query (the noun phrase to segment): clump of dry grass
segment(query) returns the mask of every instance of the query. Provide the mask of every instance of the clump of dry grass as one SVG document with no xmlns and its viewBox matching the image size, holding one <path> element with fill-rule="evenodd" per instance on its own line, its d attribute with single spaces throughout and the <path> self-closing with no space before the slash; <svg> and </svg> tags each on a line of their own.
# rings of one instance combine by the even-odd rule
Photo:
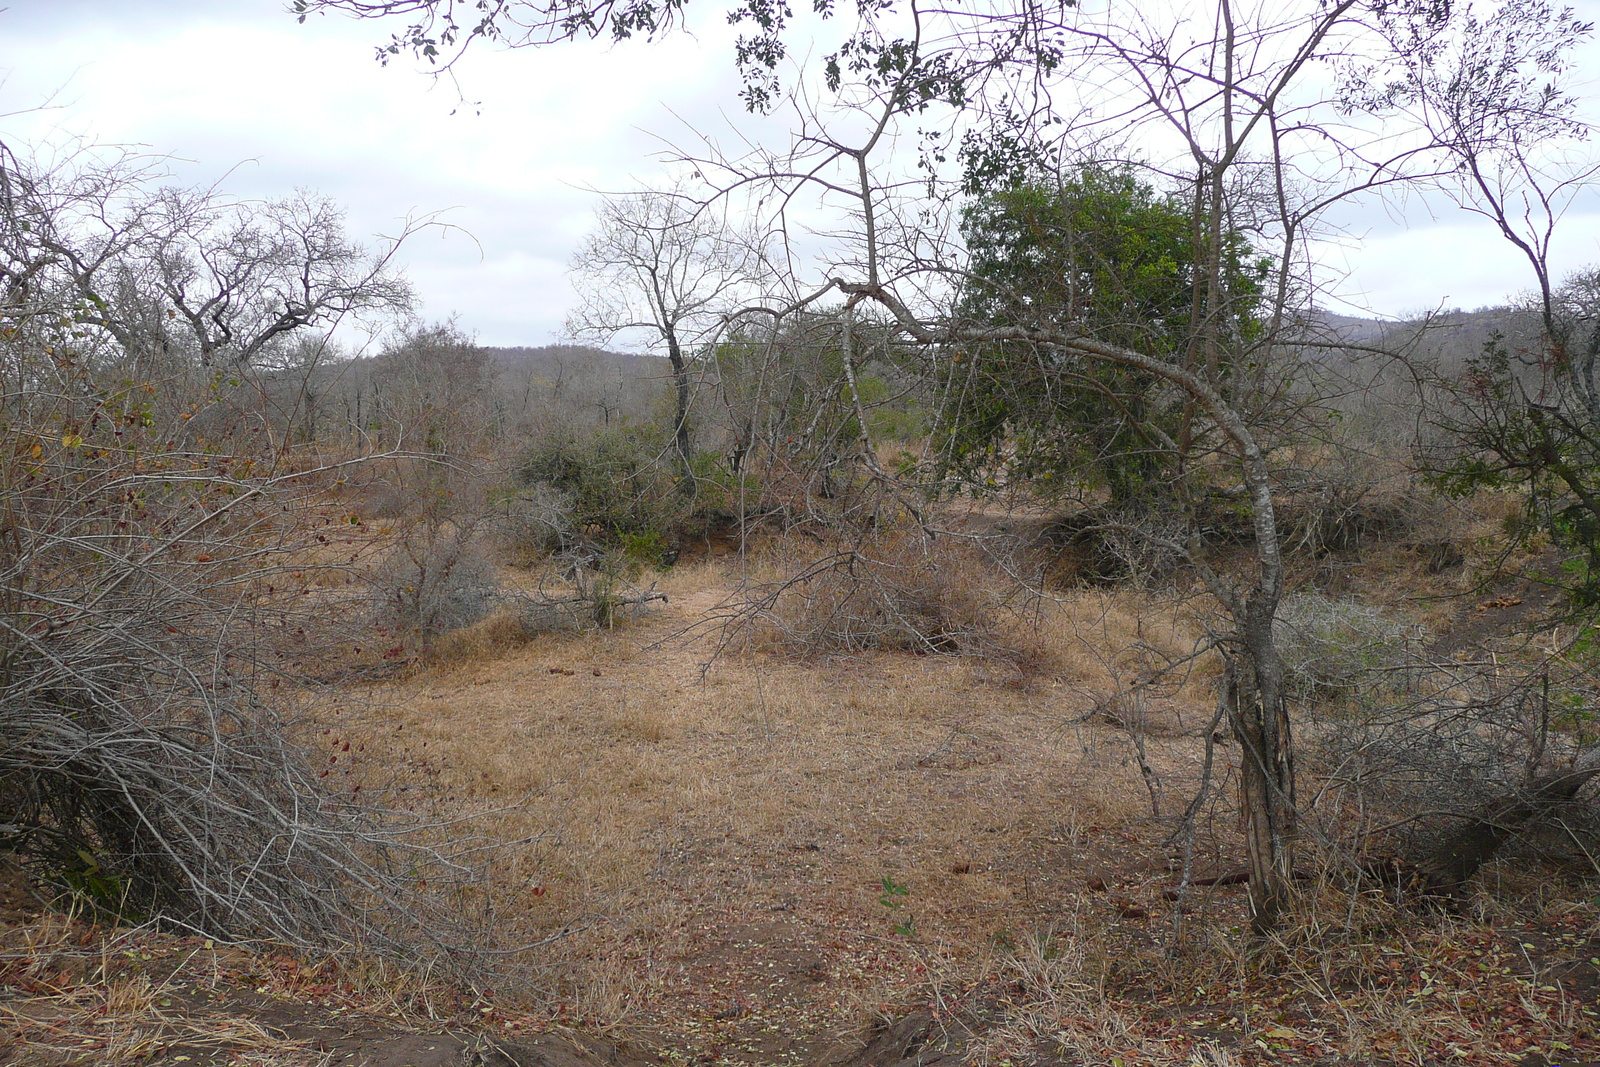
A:
<svg viewBox="0 0 1600 1067">
<path fill-rule="evenodd" d="M 512 653 L 545 634 L 571 634 L 587 630 L 607 630 L 642 620 L 653 606 L 670 598 L 655 586 L 641 587 L 605 570 L 575 569 L 563 578 L 554 574 L 552 569 L 518 583 L 513 576 L 496 576 L 483 617 L 433 635 L 422 658 L 432 667 L 449 667 L 489 661 Z"/>
<path fill-rule="evenodd" d="M 1025 681 L 1050 672 L 1055 665 L 1029 616 L 1035 601 L 1030 591 L 988 560 L 979 541 L 951 536 L 933 538 L 916 531 L 896 529 L 881 532 L 866 542 L 808 555 L 792 555 L 781 563 L 783 578 L 753 585 L 747 613 L 752 647 L 796 654 L 886 652 L 964 656 L 990 663 L 1010 680 Z"/>
<path fill-rule="evenodd" d="M 524 614 L 505 608 L 500 608 L 469 626 L 442 634 L 434 640 L 429 649 L 428 660 L 435 664 L 458 664 L 495 659 L 524 646 L 537 635 Z"/>
<path fill-rule="evenodd" d="M 1187 701 L 1206 706 L 1211 702 L 1213 685 L 1221 664 L 1207 653 L 1206 629 L 1183 600 L 1138 590 L 1084 588 L 1059 598 L 1057 610 L 1042 615 L 1043 639 L 1057 650 L 1064 679 L 1075 687 L 1103 698 L 1132 686 L 1161 688 Z"/>
<path fill-rule="evenodd" d="M 69 915 L 45 913 L 35 921 L 0 930 L 0 1027 L 35 1057 L 21 1062 L 121 1065 L 148 1061 L 175 1047 L 258 1057 L 244 1062 L 323 1063 L 311 1041 L 294 1041 L 243 1013 L 209 1011 L 201 1018 L 190 1011 L 186 987 L 208 980 L 216 989 L 220 955 L 243 956 L 241 952 L 152 934 L 148 928 L 110 930 L 82 925 Z M 189 966 L 200 955 L 208 956 L 209 967 Z M 166 963 L 165 974 L 140 969 Z"/>
<path fill-rule="evenodd" d="M 0 922 L 0 1033 L 7 1064 L 113 1067 L 150 1062 L 225 1062 L 270 1067 L 315 1067 L 348 1060 L 352 1054 L 326 1051 L 324 1034 L 335 1025 L 351 1038 L 368 1037 L 381 1044 L 398 1034 L 468 1028 L 506 1031 L 541 1027 L 542 1018 L 505 1011 L 484 989 L 452 981 L 433 968 L 418 968 L 358 952 L 353 946 L 308 956 L 269 942 L 230 944 L 161 932 L 152 926 L 93 926 L 70 914 L 48 912 L 19 923 Z M 322 1033 L 302 1037 L 307 1028 Z"/>
</svg>

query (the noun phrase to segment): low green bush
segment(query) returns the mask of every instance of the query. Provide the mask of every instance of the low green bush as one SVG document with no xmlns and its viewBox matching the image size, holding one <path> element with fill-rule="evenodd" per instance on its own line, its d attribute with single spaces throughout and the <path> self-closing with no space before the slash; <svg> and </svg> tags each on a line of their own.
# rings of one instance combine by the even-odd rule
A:
<svg viewBox="0 0 1600 1067">
<path fill-rule="evenodd" d="M 613 544 L 624 534 L 658 533 L 667 539 L 684 506 L 673 473 L 668 438 L 659 426 L 623 423 L 580 438 L 573 434 L 536 439 L 524 453 L 515 475 L 520 488 L 558 493 L 567 502 L 572 526 Z"/>
</svg>

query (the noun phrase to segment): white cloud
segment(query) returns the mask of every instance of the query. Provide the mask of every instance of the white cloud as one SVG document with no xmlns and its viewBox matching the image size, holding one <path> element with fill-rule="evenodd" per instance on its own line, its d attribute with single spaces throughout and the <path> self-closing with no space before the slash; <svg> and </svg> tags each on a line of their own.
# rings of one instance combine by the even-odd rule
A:
<svg viewBox="0 0 1600 1067">
<path fill-rule="evenodd" d="M 176 157 L 172 169 L 185 182 L 211 181 L 244 160 L 227 185 L 243 195 L 268 196 L 307 186 L 347 204 L 356 234 L 393 232 L 402 217 L 449 208 L 444 219 L 474 234 L 426 234 L 403 255 L 431 318 L 456 313 L 489 344 L 543 343 L 554 337 L 573 298 L 563 269 L 590 221 L 594 188 L 621 189 L 659 175 L 657 130 L 711 129 L 738 109 L 728 26 L 709 24 L 700 37 L 673 36 L 663 43 L 578 44 L 537 51 L 474 50 L 460 67 L 460 86 L 429 78 L 403 61 L 381 68 L 372 55 L 391 27 L 323 16 L 298 25 L 276 0 L 12 0 L 0 14 L 0 67 L 8 72 L 0 93 L 0 111 L 24 111 L 0 122 L 0 136 L 15 142 L 69 134 L 108 144 L 141 144 Z M 1342 220 L 1349 231 L 1369 236 L 1325 257 L 1351 269 L 1339 292 L 1355 307 L 1391 314 L 1432 306 L 1489 304 L 1527 286 L 1527 268 L 1488 226 L 1452 213 L 1403 223 L 1375 208 Z M 1564 268 L 1600 260 L 1600 201 L 1591 195 L 1566 222 L 1560 260 Z M 1600 0 L 1582 0 L 1582 11 L 1600 11 Z M 56 108 L 27 112 L 53 96 Z"/>
<path fill-rule="evenodd" d="M 0 14 L 0 30 L 27 43 L 4 54 L 3 110 L 24 112 L 4 121 L 0 134 L 11 140 L 80 137 L 105 145 L 138 145 L 175 157 L 170 167 L 179 181 L 209 182 L 241 162 L 225 185 L 243 196 L 269 196 L 308 186 L 347 205 L 355 233 L 392 233 L 404 216 L 444 210 L 444 220 L 472 233 L 420 238 L 403 255 L 431 318 L 456 313 L 488 343 L 542 343 L 559 329 L 572 295 L 562 276 L 571 252 L 589 225 L 594 188 L 619 188 L 654 174 L 659 143 L 643 131 L 673 121 L 662 101 L 693 110 L 716 107 L 732 97 L 726 42 L 677 37 L 665 43 L 583 44 L 540 52 L 474 52 L 460 69 L 460 86 L 420 74 L 404 63 L 382 68 L 372 58 L 377 26 L 321 17 L 300 26 L 275 3 L 234 4 L 221 19 L 215 5 L 117 4 L 113 20 L 90 18 L 91 4 L 32 4 Z M 28 112 L 49 99 L 54 107 Z"/>
<path fill-rule="evenodd" d="M 1342 283 L 1334 286 L 1326 304 L 1333 310 L 1354 314 L 1400 317 L 1427 311 L 1453 308 L 1472 309 L 1501 303 L 1534 287 L 1535 277 L 1528 261 L 1489 221 L 1460 213 L 1411 228 L 1387 226 L 1360 239 L 1321 247 L 1319 257 L 1331 270 L 1345 274 Z M 1556 280 L 1581 267 L 1600 264 L 1600 210 L 1570 212 L 1562 221 L 1551 249 L 1551 267 Z"/>
</svg>

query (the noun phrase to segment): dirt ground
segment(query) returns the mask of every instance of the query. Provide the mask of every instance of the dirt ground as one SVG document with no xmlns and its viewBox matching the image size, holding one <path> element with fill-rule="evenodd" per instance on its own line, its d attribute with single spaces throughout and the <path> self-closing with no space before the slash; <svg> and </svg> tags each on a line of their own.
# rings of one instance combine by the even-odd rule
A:
<svg viewBox="0 0 1600 1067">
<path fill-rule="evenodd" d="M 541 966 L 583 1026 L 605 1033 L 666 1033 L 685 1062 L 815 1063 L 837 1054 L 839 1041 L 914 1007 L 937 1012 L 945 983 L 985 982 L 998 952 L 1035 932 L 1084 921 L 1124 923 L 1135 937 L 1161 911 L 1160 888 L 1175 877 L 1132 741 L 1105 717 L 1138 668 L 1137 655 L 1090 656 L 1109 631 L 1140 629 L 1111 598 L 1087 596 L 1074 617 L 1086 650 L 1025 683 L 982 662 L 890 654 L 797 660 L 756 652 L 711 658 L 719 630 L 691 625 L 713 615 L 728 593 L 726 576 L 710 569 L 673 576 L 668 606 L 613 634 L 543 639 L 508 656 L 438 670 L 375 694 L 382 713 L 361 712 L 342 734 L 374 762 L 404 765 L 419 806 L 495 802 L 533 793 L 535 802 L 498 822 L 498 832 L 540 837 L 523 862 L 503 874 L 502 916 L 530 941 L 577 923 L 583 928 L 552 946 Z M 1205 720 L 1199 684 L 1139 702 L 1147 722 L 1144 760 L 1168 809 L 1198 770 L 1200 751 L 1182 732 Z M 1172 618 L 1163 632 L 1150 620 L 1145 638 L 1182 646 L 1193 638 Z M 1201 866 L 1227 863 L 1228 831 L 1217 830 Z M 1237 910 L 1231 895 L 1214 906 Z"/>
</svg>

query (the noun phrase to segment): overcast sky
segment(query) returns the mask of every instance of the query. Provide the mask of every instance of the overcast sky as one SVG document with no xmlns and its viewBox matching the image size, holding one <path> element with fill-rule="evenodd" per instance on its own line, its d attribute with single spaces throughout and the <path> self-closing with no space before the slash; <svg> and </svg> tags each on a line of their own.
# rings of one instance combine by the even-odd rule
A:
<svg viewBox="0 0 1600 1067">
<path fill-rule="evenodd" d="M 423 235 L 402 256 L 430 320 L 454 315 L 484 343 L 537 345 L 555 341 L 573 296 L 565 266 L 591 222 L 595 189 L 621 189 L 659 177 L 659 137 L 683 133 L 682 118 L 701 125 L 738 108 L 727 29 L 714 26 L 702 37 L 514 52 L 474 51 L 459 69 L 459 84 L 434 81 L 405 61 L 381 68 L 372 57 L 385 29 L 330 16 L 297 25 L 280 0 L 10 0 L 0 12 L 0 137 L 13 144 L 79 138 L 101 145 L 135 145 L 174 157 L 172 168 L 183 182 L 212 182 L 231 169 L 226 188 L 246 196 L 274 196 L 302 186 L 346 204 L 353 233 L 393 233 L 403 216 L 439 211 L 461 231 Z M 1438 306 L 1472 307 L 1496 302 L 1527 285 L 1526 271 L 1488 226 L 1454 213 L 1403 218 L 1377 210 L 1354 227 L 1361 240 L 1346 247 L 1348 310 L 1395 315 Z M 1600 196 L 1589 196 L 1570 215 L 1558 257 L 1562 268 L 1600 262 Z M 1600 96 L 1600 50 L 1589 48 L 1585 95 Z M 1600 14 L 1600 0 L 1577 5 L 1590 19 Z"/>
</svg>

